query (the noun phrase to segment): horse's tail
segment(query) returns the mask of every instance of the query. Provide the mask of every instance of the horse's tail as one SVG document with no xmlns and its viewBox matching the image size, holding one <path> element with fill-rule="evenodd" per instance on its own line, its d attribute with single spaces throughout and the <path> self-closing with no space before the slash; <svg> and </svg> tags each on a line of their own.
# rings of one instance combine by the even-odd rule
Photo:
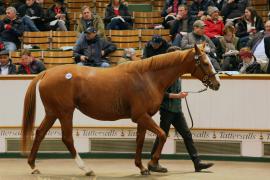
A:
<svg viewBox="0 0 270 180">
<path fill-rule="evenodd" d="M 43 72 L 33 79 L 28 88 L 25 96 L 24 103 L 24 107 L 22 125 L 22 145 L 22 152 L 25 153 L 29 150 L 30 145 L 30 141 L 32 137 L 33 133 L 33 129 L 35 120 L 36 108 L 36 87 L 39 80 L 44 76 L 45 72 Z"/>
</svg>

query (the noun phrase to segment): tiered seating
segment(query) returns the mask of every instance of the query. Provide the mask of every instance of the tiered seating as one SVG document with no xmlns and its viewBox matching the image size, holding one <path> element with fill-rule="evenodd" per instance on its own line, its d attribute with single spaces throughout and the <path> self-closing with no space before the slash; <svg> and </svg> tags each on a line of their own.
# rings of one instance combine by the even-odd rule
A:
<svg viewBox="0 0 270 180">
<path fill-rule="evenodd" d="M 157 11 L 154 11 L 150 12 L 133 12 L 134 22 L 134 28 L 141 29 L 145 29 L 154 28 L 154 26 L 162 24 L 163 20 L 163 19 L 160 14 L 161 13 Z"/>
<path fill-rule="evenodd" d="M 123 49 L 119 49 L 109 55 L 109 58 L 110 62 L 112 65 L 116 65 L 119 60 L 123 55 L 124 51 Z M 136 51 L 136 56 L 139 58 L 143 57 L 142 56 L 142 50 L 138 49 Z"/>
<path fill-rule="evenodd" d="M 24 32 L 22 40 L 22 46 L 25 45 L 38 46 L 39 48 L 44 50 L 49 49 L 58 49 L 65 46 L 74 46 L 77 39 L 77 37 L 78 33 L 75 31 L 47 31 L 43 32 Z"/>
<path fill-rule="evenodd" d="M 50 46 L 54 49 L 60 48 L 66 46 L 74 46 L 77 39 L 77 34 L 79 34 L 75 31 L 52 31 L 52 42 L 51 40 L 52 46 Z"/>
<path fill-rule="evenodd" d="M 76 23 L 79 18 L 80 20 L 81 14 L 81 12 L 71 12 L 73 13 L 68 13 L 70 21 L 70 30 L 73 31 L 74 30 L 75 32 L 76 28 Z"/>
<path fill-rule="evenodd" d="M 259 16 L 261 16 L 265 22 L 268 18 L 268 14 L 269 10 L 268 0 L 252 0 L 251 3 L 251 4 L 256 10 Z"/>
<path fill-rule="evenodd" d="M 73 55 L 73 51 L 43 51 L 43 61 L 46 67 L 46 68 L 50 68 L 56 66 L 66 64 L 73 64 L 74 62 Z"/>
<path fill-rule="evenodd" d="M 95 10 L 96 14 L 97 14 L 101 17 L 104 17 L 105 15 L 105 11 L 106 7 L 109 3 L 109 0 L 96 0 L 95 5 L 96 12 Z"/>
<path fill-rule="evenodd" d="M 117 48 L 138 48 L 140 47 L 139 38 L 139 30 L 109 30 L 109 38 L 113 43 L 117 44 Z"/>
<path fill-rule="evenodd" d="M 41 49 L 49 49 L 50 47 L 50 43 L 51 31 L 46 31 L 42 32 L 25 32 L 23 33 L 22 44 L 25 44 L 33 46 L 37 46 Z"/>
<path fill-rule="evenodd" d="M 156 1 L 152 1 L 153 9 L 155 11 L 162 11 L 165 4 L 165 1 L 163 0 L 154 0 Z"/>
<path fill-rule="evenodd" d="M 85 5 L 90 6 L 88 7 L 93 8 L 95 5 L 93 1 L 91 0 L 67 0 L 66 3 L 67 3 L 68 11 L 71 12 L 79 12 L 81 11 L 81 7 Z"/>
</svg>

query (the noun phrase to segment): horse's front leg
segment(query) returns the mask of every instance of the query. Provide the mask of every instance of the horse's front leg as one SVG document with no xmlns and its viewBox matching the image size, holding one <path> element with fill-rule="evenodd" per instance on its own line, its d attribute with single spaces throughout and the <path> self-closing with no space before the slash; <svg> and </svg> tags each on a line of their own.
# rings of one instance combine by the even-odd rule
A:
<svg viewBox="0 0 270 180">
<path fill-rule="evenodd" d="M 152 132 L 157 135 L 159 139 L 159 143 L 155 153 L 153 154 L 152 158 L 151 163 L 156 164 L 157 164 L 160 157 L 161 152 L 163 147 L 166 140 L 166 135 L 164 131 L 160 128 L 148 114 L 145 114 L 138 119 L 137 124 L 138 122 L 138 127 L 137 132 L 143 131 L 144 133 L 142 137 L 141 138 L 140 134 L 137 134 L 137 145 L 136 158 L 140 159 L 138 162 L 141 163 L 141 155 L 146 130 L 148 130 Z M 141 170 L 141 174 L 150 174 L 148 170 L 146 171 L 144 167 L 141 164 L 142 169 L 138 166 Z M 142 130 L 140 129 L 144 129 L 144 131 Z M 137 155 L 137 151 L 139 152 Z M 139 144 L 138 142 L 139 140 Z M 136 165 L 137 167 L 137 164 Z"/>
<path fill-rule="evenodd" d="M 138 124 L 137 128 L 137 132 L 136 143 L 137 143 L 135 159 L 135 165 L 139 168 L 142 175 L 149 175 L 150 173 L 142 164 L 141 157 L 144 141 L 145 139 L 146 129 L 139 124 Z"/>
</svg>

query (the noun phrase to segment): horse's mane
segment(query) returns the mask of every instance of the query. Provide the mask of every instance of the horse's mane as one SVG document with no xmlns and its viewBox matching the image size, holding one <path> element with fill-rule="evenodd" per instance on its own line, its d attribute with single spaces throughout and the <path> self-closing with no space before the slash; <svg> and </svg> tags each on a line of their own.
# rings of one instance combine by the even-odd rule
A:
<svg viewBox="0 0 270 180">
<path fill-rule="evenodd" d="M 188 53 L 187 51 L 183 51 L 177 50 L 179 51 L 176 51 L 168 53 L 155 56 L 146 59 L 135 61 L 131 61 L 133 62 L 121 64 L 122 67 L 120 68 L 124 68 L 128 71 L 132 71 L 134 70 L 142 72 L 142 73 L 150 70 L 155 71 L 159 70 L 172 66 L 176 64 L 180 64 L 185 58 L 180 59 L 181 54 L 183 57 L 185 52 L 186 56 Z"/>
</svg>

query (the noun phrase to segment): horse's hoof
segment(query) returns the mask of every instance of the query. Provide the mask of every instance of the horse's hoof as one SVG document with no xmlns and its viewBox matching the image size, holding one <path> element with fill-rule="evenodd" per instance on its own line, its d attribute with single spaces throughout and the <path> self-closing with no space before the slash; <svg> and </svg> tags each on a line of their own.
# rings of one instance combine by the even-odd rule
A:
<svg viewBox="0 0 270 180">
<path fill-rule="evenodd" d="M 38 169 L 34 169 L 36 170 L 33 170 L 31 174 L 41 174 L 41 173 Z"/>
<path fill-rule="evenodd" d="M 142 171 L 141 170 L 141 175 L 148 176 L 146 175 L 151 175 L 150 171 L 146 169 Z"/>
<path fill-rule="evenodd" d="M 95 175 L 94 171 L 90 171 L 85 174 L 87 176 L 95 176 Z"/>
</svg>

